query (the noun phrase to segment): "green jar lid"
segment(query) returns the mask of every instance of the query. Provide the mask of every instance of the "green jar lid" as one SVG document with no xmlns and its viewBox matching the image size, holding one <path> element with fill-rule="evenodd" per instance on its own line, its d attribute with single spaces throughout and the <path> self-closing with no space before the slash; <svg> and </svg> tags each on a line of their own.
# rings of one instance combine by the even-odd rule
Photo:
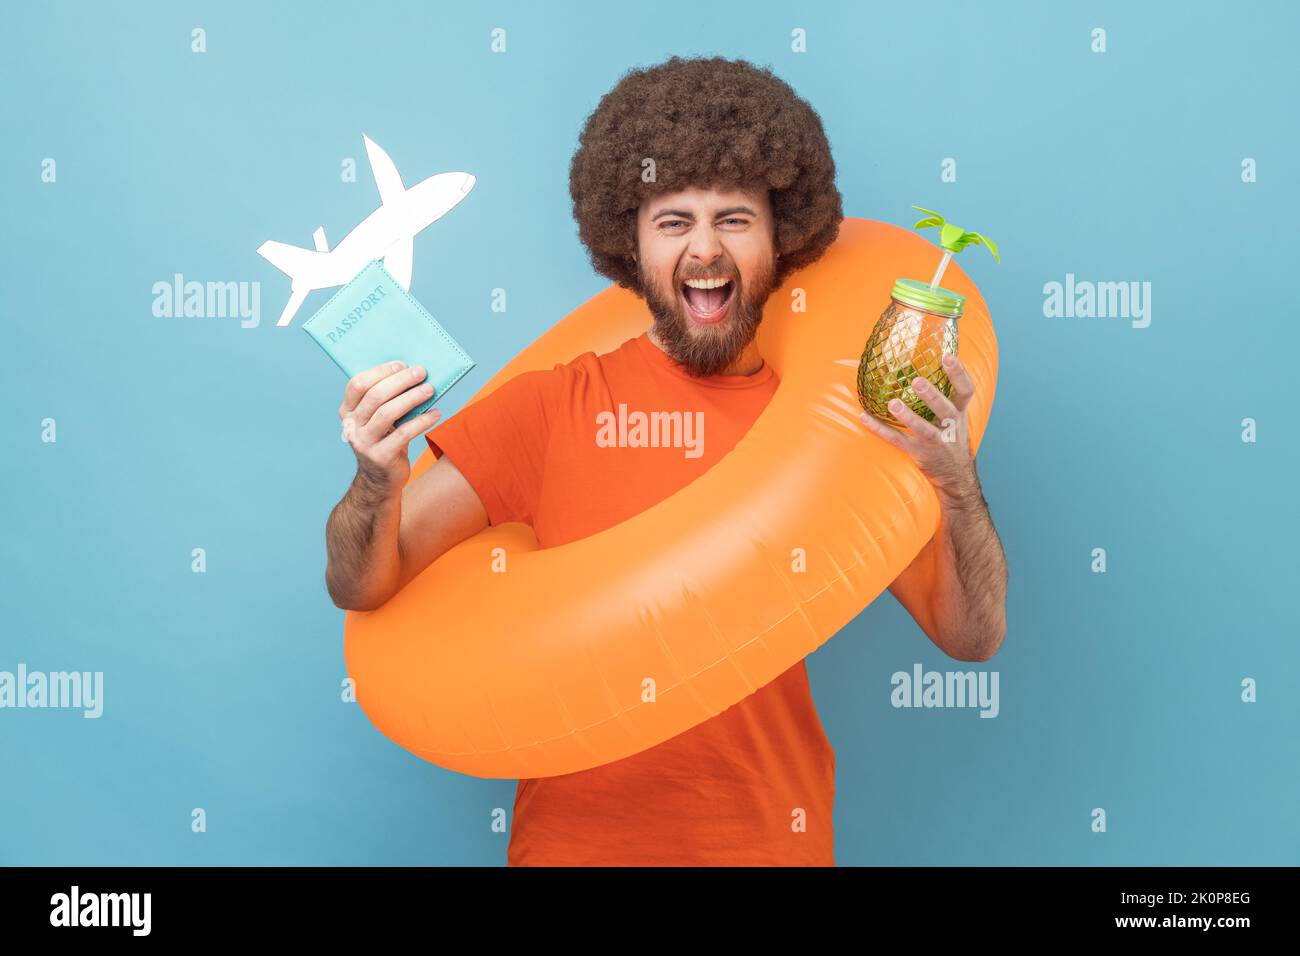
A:
<svg viewBox="0 0 1300 956">
<path fill-rule="evenodd" d="M 933 312 L 950 316 L 960 316 L 964 309 L 965 296 L 940 287 L 931 290 L 928 283 L 909 279 L 897 279 L 890 294 L 900 302 Z"/>
</svg>

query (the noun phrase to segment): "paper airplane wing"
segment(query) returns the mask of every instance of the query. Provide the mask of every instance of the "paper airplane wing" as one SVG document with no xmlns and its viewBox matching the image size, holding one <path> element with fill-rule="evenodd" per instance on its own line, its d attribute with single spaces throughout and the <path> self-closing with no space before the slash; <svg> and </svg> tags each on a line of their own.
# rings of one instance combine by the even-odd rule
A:
<svg viewBox="0 0 1300 956">
<path fill-rule="evenodd" d="M 290 298 L 277 322 L 277 326 L 285 326 L 292 320 L 305 300 L 311 289 L 293 286 Z"/>
<path fill-rule="evenodd" d="M 393 161 L 383 149 L 363 134 L 364 143 L 382 203 L 393 201 L 405 193 L 405 187 Z"/>
<path fill-rule="evenodd" d="M 408 237 L 395 243 L 386 250 L 383 261 L 383 266 L 403 288 L 409 291 L 413 269 L 413 237 Z"/>
<path fill-rule="evenodd" d="M 327 261 L 326 254 L 290 245 L 269 239 L 257 248 L 257 252 L 277 268 L 298 282 L 311 283 Z"/>
</svg>

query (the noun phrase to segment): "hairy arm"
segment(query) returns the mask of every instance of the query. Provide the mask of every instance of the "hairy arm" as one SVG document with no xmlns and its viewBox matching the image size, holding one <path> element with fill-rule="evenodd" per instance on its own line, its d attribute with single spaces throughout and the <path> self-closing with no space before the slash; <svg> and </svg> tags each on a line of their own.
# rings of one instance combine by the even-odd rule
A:
<svg viewBox="0 0 1300 956">
<path fill-rule="evenodd" d="M 338 412 L 347 439 L 357 458 L 357 471 L 350 488 L 331 513 L 326 525 L 326 587 L 336 607 L 366 611 L 377 609 L 441 553 L 488 525 L 487 514 L 474 489 L 446 455 L 412 481 L 408 445 L 436 421 L 441 413 L 433 408 L 398 425 L 401 417 L 434 393 L 423 368 L 393 361 L 369 368 L 349 379 Z"/>
<path fill-rule="evenodd" d="M 985 661 L 998 652 L 1006 633 L 1007 566 L 1004 553 L 973 469 L 969 481 L 953 492 L 940 491 L 941 517 L 938 531 L 889 589 L 914 617 L 930 639 L 948 655 L 958 660 Z"/>
<path fill-rule="evenodd" d="M 487 514 L 476 492 L 447 455 L 442 457 L 402 489 L 390 492 L 384 479 L 371 476 L 365 469 L 359 469 L 351 487 L 329 516 L 326 529 L 328 560 L 325 582 L 336 607 L 355 610 L 375 610 L 445 551 L 488 526 Z"/>
</svg>

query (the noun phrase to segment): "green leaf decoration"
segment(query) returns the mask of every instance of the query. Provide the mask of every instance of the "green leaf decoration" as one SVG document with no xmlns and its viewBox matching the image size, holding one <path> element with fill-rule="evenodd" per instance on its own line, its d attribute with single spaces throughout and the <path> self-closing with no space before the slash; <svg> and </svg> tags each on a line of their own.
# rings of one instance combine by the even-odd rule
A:
<svg viewBox="0 0 1300 956">
<path fill-rule="evenodd" d="M 914 229 L 936 227 L 940 229 L 939 243 L 944 249 L 954 254 L 959 253 L 969 245 L 985 245 L 1000 265 L 1000 256 L 996 243 L 978 232 L 966 231 L 955 225 L 947 222 L 945 218 L 937 212 L 913 204 L 912 208 L 927 214 L 927 217 L 920 220 L 914 225 Z"/>
<path fill-rule="evenodd" d="M 928 213 L 929 217 L 921 220 L 916 223 L 913 228 L 918 229 L 934 226 L 942 227 L 944 223 L 944 218 L 938 213 L 913 205 L 912 208 Z"/>
</svg>

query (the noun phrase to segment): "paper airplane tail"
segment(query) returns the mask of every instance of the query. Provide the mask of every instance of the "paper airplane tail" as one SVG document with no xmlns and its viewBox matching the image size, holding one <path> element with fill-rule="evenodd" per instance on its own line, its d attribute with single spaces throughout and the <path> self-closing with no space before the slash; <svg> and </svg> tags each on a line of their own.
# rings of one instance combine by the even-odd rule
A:
<svg viewBox="0 0 1300 956">
<path fill-rule="evenodd" d="M 311 272 L 321 258 L 327 254 L 275 241 L 266 241 L 257 249 L 258 253 L 283 272 L 293 278 Z"/>
</svg>

